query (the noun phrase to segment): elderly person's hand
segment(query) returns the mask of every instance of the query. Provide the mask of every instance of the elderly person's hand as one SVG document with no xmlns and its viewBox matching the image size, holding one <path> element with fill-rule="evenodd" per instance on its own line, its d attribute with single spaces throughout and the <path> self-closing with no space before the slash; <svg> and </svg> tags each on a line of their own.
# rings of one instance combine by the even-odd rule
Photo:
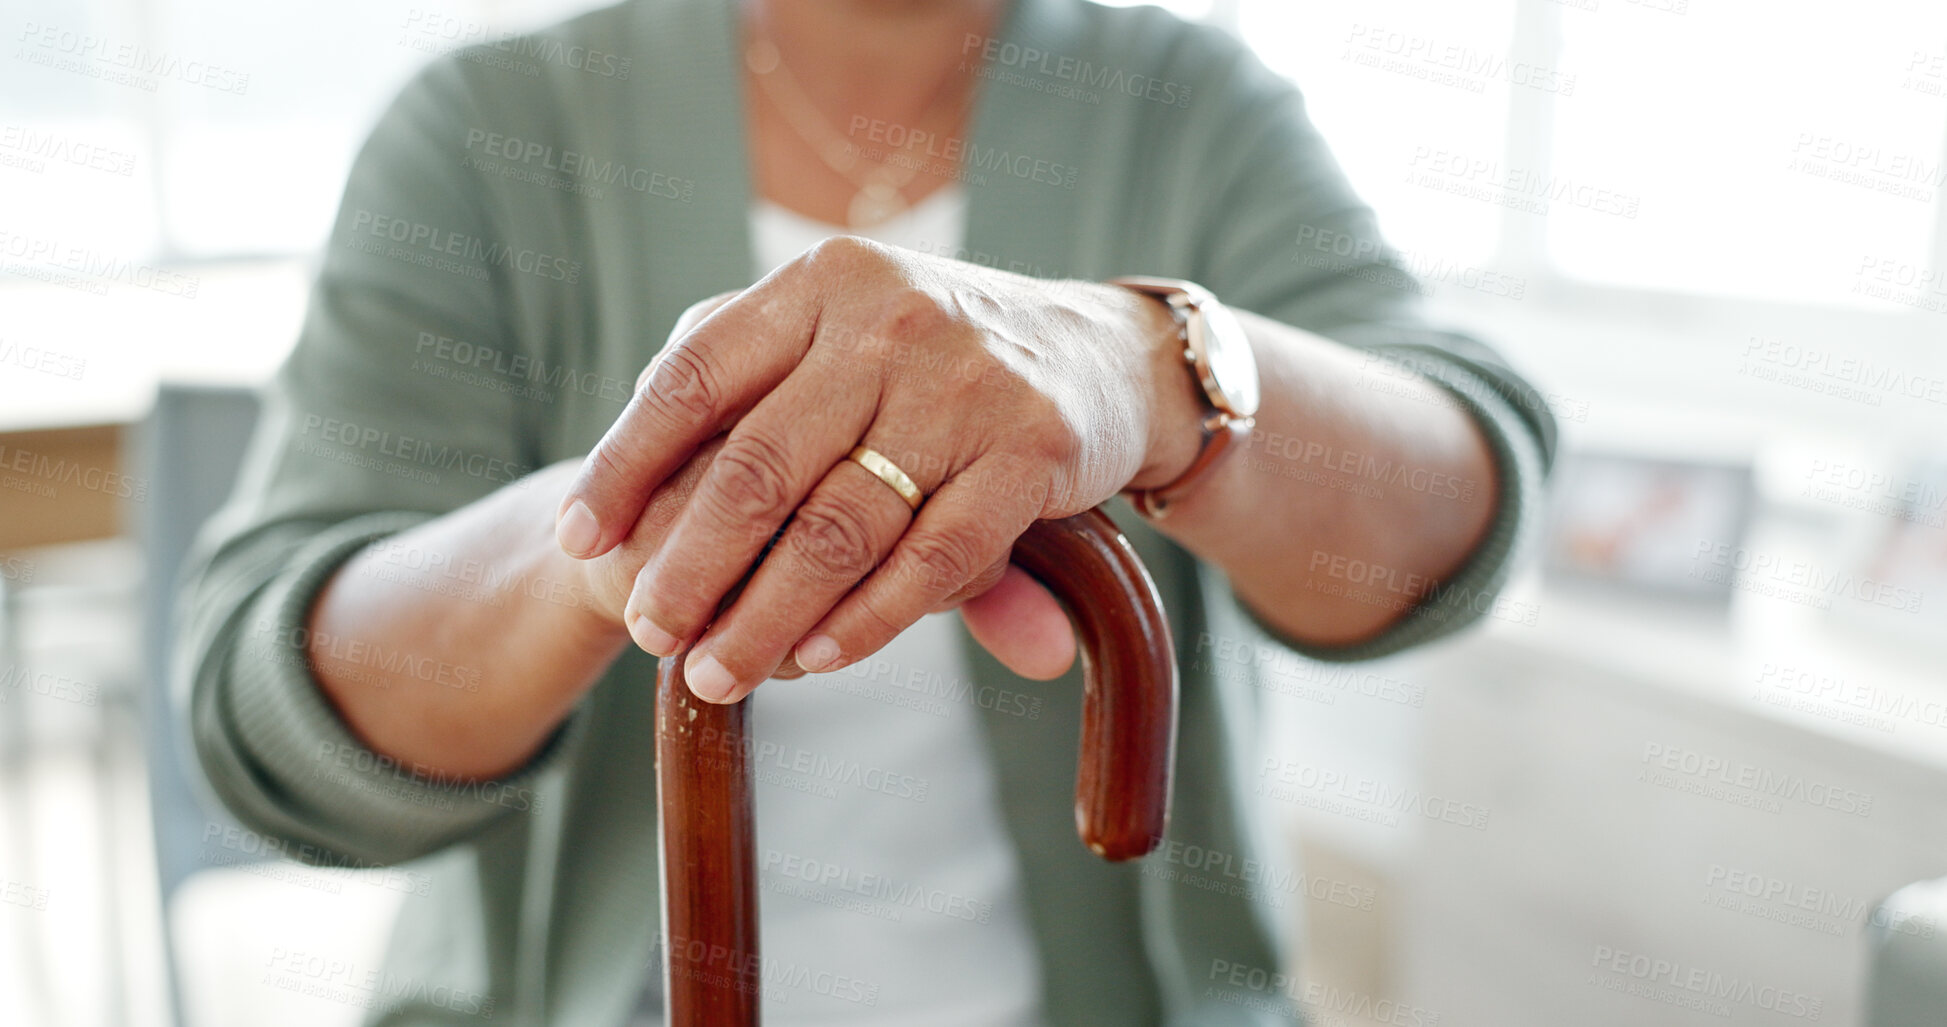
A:
<svg viewBox="0 0 1947 1027">
<path fill-rule="evenodd" d="M 1171 339 L 1175 323 L 1162 306 L 1113 285 L 1047 282 L 843 237 L 823 244 L 743 292 L 694 307 L 642 379 L 635 397 L 588 458 L 561 505 L 556 532 L 564 551 L 583 560 L 601 557 L 626 540 L 652 499 L 703 445 L 726 436 L 674 523 L 640 569 L 622 616 L 642 648 L 665 657 L 695 639 L 685 672 L 693 689 L 705 699 L 733 702 L 778 670 L 830 671 L 869 655 L 924 615 L 993 591 L 966 615 L 976 635 L 1017 671 L 1051 677 L 1072 660 L 1072 640 L 1051 597 L 1007 565 L 1011 544 L 1034 520 L 1080 513 L 1130 485 L 1168 481 L 1195 457 L 1194 406 Z M 857 445 L 878 452 L 902 470 L 926 498 L 916 515 L 896 488 L 849 456 Z M 727 609 L 718 608 L 776 536 L 775 547 Z"/>
</svg>

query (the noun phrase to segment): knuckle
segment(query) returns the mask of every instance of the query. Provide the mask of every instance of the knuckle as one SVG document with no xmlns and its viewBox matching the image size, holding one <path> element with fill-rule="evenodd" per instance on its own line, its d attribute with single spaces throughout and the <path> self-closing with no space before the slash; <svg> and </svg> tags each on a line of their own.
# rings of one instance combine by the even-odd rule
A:
<svg viewBox="0 0 1947 1027">
<path fill-rule="evenodd" d="M 791 551 L 812 575 L 820 580 L 852 582 L 861 578 L 877 563 L 872 542 L 873 533 L 864 516 L 855 508 L 815 493 L 796 511 Z"/>
<path fill-rule="evenodd" d="M 1025 439 L 1030 455 L 1057 466 L 1071 466 L 1080 459 L 1084 450 L 1083 433 L 1059 405 L 1050 400 L 1043 403 L 1032 423 L 1036 426 Z"/>
<path fill-rule="evenodd" d="M 631 597 L 636 612 L 649 615 L 655 623 L 678 638 L 687 638 L 708 625 L 714 608 L 713 597 L 705 594 L 703 580 L 698 576 L 685 576 L 676 581 L 661 583 L 653 593 L 646 590 L 644 580 L 636 577 Z"/>
<path fill-rule="evenodd" d="M 1100 454 L 1091 454 L 1079 433 L 1066 423 L 1052 423 L 1023 433 L 1009 440 L 1003 448 L 991 454 L 993 476 L 1001 487 L 990 499 L 1026 501 L 1033 509 L 1043 511 L 1068 503 L 1073 488 L 1090 478 L 1089 463 L 1099 460 Z"/>
<path fill-rule="evenodd" d="M 633 453 L 613 434 L 602 440 L 590 454 L 591 473 L 588 477 L 594 480 L 613 482 L 634 480 L 637 470 L 637 462 Z"/>
<path fill-rule="evenodd" d="M 782 519 L 791 506 L 789 465 L 786 453 L 775 441 L 761 434 L 747 432 L 731 437 L 717 454 L 711 468 L 710 475 L 718 501 L 724 503 L 731 516 L 762 521 Z"/>
<path fill-rule="evenodd" d="M 1042 462 L 1044 466 L 1064 470 L 1079 467 L 1084 461 L 1085 448 L 1080 433 L 1065 424 L 1056 429 L 1045 433 L 1036 442 L 1034 453 Z"/>
<path fill-rule="evenodd" d="M 993 588 L 1003 577 L 1009 564 L 1008 560 L 1004 558 L 993 563 L 970 580 L 948 597 L 946 605 L 956 604 L 981 595 Z"/>
<path fill-rule="evenodd" d="M 712 423 L 721 416 L 723 392 L 717 370 L 694 346 L 679 343 L 667 349 L 645 374 L 639 395 L 653 406 L 686 422 Z"/>
<path fill-rule="evenodd" d="M 906 539 L 910 554 L 907 571 L 918 584 L 930 590 L 949 593 L 958 588 L 980 571 L 987 561 L 978 558 L 970 541 L 957 535 L 937 532 L 914 532 Z"/>
<path fill-rule="evenodd" d="M 881 334 L 894 340 L 919 345 L 935 345 L 943 342 L 965 328 L 960 319 L 942 305 L 936 297 L 919 288 L 904 287 L 896 290 L 888 296 L 880 313 Z"/>
<path fill-rule="evenodd" d="M 686 309 L 679 319 L 679 324 L 687 320 L 693 325 L 740 295 L 742 290 L 733 290 L 720 292 L 697 302 Z"/>
<path fill-rule="evenodd" d="M 884 599 L 880 594 L 863 590 L 852 605 L 850 611 L 853 622 L 850 626 L 854 640 L 841 647 L 848 655 L 878 650 L 909 626 L 900 623 L 883 608 Z"/>
<path fill-rule="evenodd" d="M 837 264 L 847 267 L 862 258 L 876 253 L 877 245 L 865 239 L 851 235 L 839 235 L 826 238 L 805 251 L 801 258 L 805 264 L 813 266 Z"/>
</svg>

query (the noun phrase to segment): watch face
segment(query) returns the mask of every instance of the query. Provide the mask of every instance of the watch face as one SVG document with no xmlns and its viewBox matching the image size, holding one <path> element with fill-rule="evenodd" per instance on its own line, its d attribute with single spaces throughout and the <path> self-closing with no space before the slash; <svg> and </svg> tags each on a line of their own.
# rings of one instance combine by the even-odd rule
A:
<svg viewBox="0 0 1947 1027">
<path fill-rule="evenodd" d="M 1201 306 L 1203 373 L 1208 380 L 1205 385 L 1213 385 L 1222 395 L 1229 413 L 1239 416 L 1255 416 L 1260 402 L 1259 379 L 1253 353 L 1241 324 L 1229 308 L 1218 302 L 1212 301 Z"/>
</svg>

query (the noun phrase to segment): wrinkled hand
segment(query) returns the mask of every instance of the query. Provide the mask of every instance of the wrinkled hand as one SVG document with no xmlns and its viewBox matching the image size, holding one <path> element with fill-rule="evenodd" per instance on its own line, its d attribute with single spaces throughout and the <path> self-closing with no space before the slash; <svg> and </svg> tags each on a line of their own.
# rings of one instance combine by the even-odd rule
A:
<svg viewBox="0 0 1947 1027">
<path fill-rule="evenodd" d="M 622 614 L 632 636 L 644 649 L 665 657 L 694 640 L 685 674 L 699 697 L 734 702 L 780 668 L 832 671 L 871 654 L 925 614 L 983 597 L 963 611 L 975 636 L 1017 671 L 1051 677 L 1072 662 L 1073 639 L 1054 599 L 1006 562 L 1012 543 L 1034 520 L 1076 514 L 1110 497 L 1146 469 L 1151 451 L 1156 310 L 1116 286 L 1046 282 L 843 237 L 823 244 L 741 293 L 704 302 L 687 313 L 616 422 L 589 456 L 560 506 L 557 537 L 570 556 L 594 560 L 629 542 L 643 560 Z M 903 468 L 928 497 L 916 516 L 893 489 L 845 456 L 862 443 Z M 672 492 L 689 493 L 660 539 L 644 540 L 638 526 L 667 519 Z M 728 608 L 718 608 L 776 536 L 776 545 Z"/>
<path fill-rule="evenodd" d="M 958 607 L 973 636 L 1008 667 L 1030 678 L 1047 679 L 1061 675 L 1071 665 L 1076 647 L 1067 617 L 1051 594 L 1020 569 L 1010 565 L 992 588 L 969 599 Z M 721 434 L 705 443 L 657 489 L 632 530 L 620 543 L 601 556 L 580 561 L 582 590 L 603 618 L 622 624 L 637 577 L 676 521 L 725 440 Z M 737 294 L 717 296 L 691 307 L 679 320 L 671 338 L 680 338 L 701 319 Z M 793 659 L 787 659 L 770 676 L 789 680 L 805 673 Z"/>
</svg>

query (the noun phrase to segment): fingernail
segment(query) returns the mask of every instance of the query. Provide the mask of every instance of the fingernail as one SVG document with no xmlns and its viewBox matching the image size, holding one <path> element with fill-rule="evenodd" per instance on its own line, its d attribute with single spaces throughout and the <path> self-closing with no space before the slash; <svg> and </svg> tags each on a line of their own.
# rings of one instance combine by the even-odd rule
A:
<svg viewBox="0 0 1947 1027">
<path fill-rule="evenodd" d="M 637 615 L 631 624 L 631 635 L 640 647 L 651 653 L 660 657 L 667 657 L 673 655 L 678 646 L 678 640 L 657 626 L 644 615 Z"/>
<path fill-rule="evenodd" d="M 840 655 L 839 645 L 829 636 L 818 634 L 805 639 L 798 647 L 794 657 L 799 666 L 808 672 L 821 672 L 836 662 Z"/>
<path fill-rule="evenodd" d="M 736 679 L 715 657 L 708 655 L 692 660 L 686 668 L 686 679 L 691 690 L 697 697 L 709 702 L 718 703 L 725 701 L 736 686 Z"/>
<path fill-rule="evenodd" d="M 557 525 L 557 540 L 562 549 L 571 556 L 580 557 L 586 556 L 598 543 L 600 532 L 599 525 L 589 508 L 581 500 L 576 500 L 562 516 Z"/>
</svg>

